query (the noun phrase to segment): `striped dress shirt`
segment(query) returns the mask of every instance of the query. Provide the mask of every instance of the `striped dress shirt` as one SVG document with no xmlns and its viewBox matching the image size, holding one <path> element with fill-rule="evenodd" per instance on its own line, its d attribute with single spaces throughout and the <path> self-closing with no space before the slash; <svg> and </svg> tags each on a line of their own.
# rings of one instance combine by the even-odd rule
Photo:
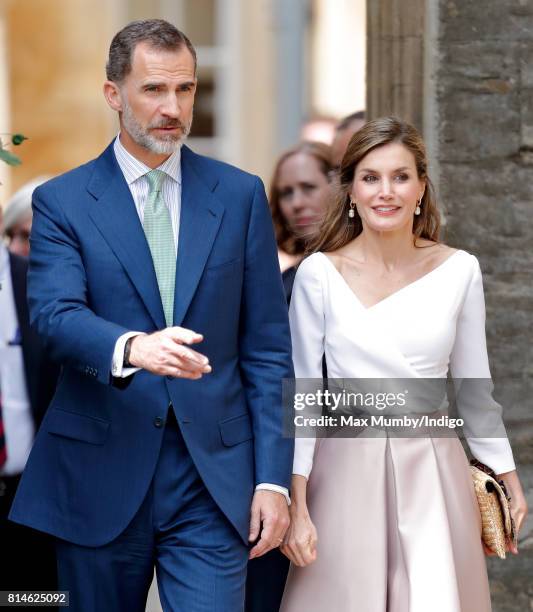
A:
<svg viewBox="0 0 533 612">
<path fill-rule="evenodd" d="M 137 159 L 126 150 L 121 143 L 118 136 L 114 143 L 114 152 L 118 163 L 123 173 L 133 198 L 138 215 L 142 225 L 144 218 L 144 211 L 148 197 L 149 185 L 145 175 L 153 169 Z M 179 148 L 156 169 L 163 171 L 167 176 L 162 185 L 162 193 L 164 201 L 169 211 L 171 219 L 175 246 L 177 251 L 181 205 L 181 148 Z"/>
</svg>

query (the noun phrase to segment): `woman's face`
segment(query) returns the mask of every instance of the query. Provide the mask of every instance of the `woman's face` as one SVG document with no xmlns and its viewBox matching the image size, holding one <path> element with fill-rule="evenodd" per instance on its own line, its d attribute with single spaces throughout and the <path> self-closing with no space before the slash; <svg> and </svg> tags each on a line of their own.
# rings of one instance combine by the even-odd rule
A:
<svg viewBox="0 0 533 612">
<path fill-rule="evenodd" d="M 423 195 L 426 182 L 418 178 L 414 155 L 401 143 L 391 143 L 375 149 L 362 158 L 356 167 L 351 192 L 364 227 L 376 231 L 392 231 L 405 228 L 411 231 L 417 202 Z"/>
<path fill-rule="evenodd" d="M 278 179 L 276 187 L 278 191 L 280 210 L 290 229 L 297 237 L 306 237 L 312 234 L 322 219 L 331 197 L 330 185 L 328 179 L 322 172 L 318 161 L 312 156 L 305 153 L 295 153 L 286 159 L 282 164 L 279 170 Z"/>
</svg>

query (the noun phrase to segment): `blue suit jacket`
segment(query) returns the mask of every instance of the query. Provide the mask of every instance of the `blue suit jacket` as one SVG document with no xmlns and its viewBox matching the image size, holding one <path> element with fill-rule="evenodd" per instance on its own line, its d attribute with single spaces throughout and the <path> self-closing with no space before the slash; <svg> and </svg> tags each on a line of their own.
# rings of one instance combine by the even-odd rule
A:
<svg viewBox="0 0 533 612">
<path fill-rule="evenodd" d="M 142 503 L 155 469 L 163 433 L 161 422 L 172 403 L 188 449 L 209 492 L 246 542 L 253 486 L 263 481 L 289 487 L 294 442 L 282 437 L 281 379 L 292 376 L 289 327 L 270 216 L 261 180 L 228 165 L 198 155 L 182 147 L 182 196 L 174 313 L 174 324 L 195 330 L 205 336 L 198 349 L 208 357 L 214 371 L 199 381 L 169 379 L 141 371 L 125 382 L 112 379 L 109 371 L 117 337 L 129 330 L 152 332 L 166 326 L 150 252 L 130 193 L 111 146 L 98 158 L 43 185 L 35 191 L 28 295 L 32 320 L 52 356 L 63 365 L 58 388 L 36 440 L 11 513 L 11 519 L 81 545 L 100 546 L 112 540 L 123 531 Z"/>
</svg>

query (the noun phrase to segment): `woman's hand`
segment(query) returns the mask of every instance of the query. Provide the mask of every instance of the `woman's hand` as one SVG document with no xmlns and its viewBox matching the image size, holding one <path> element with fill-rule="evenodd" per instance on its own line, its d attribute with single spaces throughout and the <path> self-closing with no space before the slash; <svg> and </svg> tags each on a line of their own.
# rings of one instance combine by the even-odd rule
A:
<svg viewBox="0 0 533 612">
<path fill-rule="evenodd" d="M 498 480 L 503 480 L 508 494 L 511 497 L 510 506 L 511 515 L 515 524 L 515 529 L 517 536 L 524 522 L 528 512 L 527 502 L 516 470 L 509 472 L 496 475 Z M 518 554 L 518 547 L 514 542 L 508 541 L 506 549 L 514 554 Z"/>
<path fill-rule="evenodd" d="M 317 534 L 316 529 L 311 520 L 308 510 L 306 500 L 307 479 L 303 475 L 293 474 L 291 488 L 291 498 L 290 515 L 291 521 L 280 549 L 283 554 L 288 557 L 291 562 L 298 566 L 303 567 L 315 561 L 317 557 L 316 544 L 317 546 Z"/>
<path fill-rule="evenodd" d="M 308 565 L 315 561 L 317 557 L 316 544 L 317 546 L 317 534 L 316 529 L 306 509 L 294 509 L 291 504 L 291 521 L 280 549 L 283 554 L 288 557 L 291 562 L 298 566 L 303 567 Z"/>
</svg>

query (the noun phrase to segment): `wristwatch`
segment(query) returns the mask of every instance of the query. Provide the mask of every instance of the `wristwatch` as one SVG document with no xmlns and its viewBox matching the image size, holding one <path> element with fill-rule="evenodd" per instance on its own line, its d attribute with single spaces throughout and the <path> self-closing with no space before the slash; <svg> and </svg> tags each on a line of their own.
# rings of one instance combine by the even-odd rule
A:
<svg viewBox="0 0 533 612">
<path fill-rule="evenodd" d="M 133 336 L 127 340 L 125 345 L 123 363 L 123 367 L 132 367 L 129 360 L 130 357 L 131 347 L 132 342 L 136 336 Z"/>
</svg>

